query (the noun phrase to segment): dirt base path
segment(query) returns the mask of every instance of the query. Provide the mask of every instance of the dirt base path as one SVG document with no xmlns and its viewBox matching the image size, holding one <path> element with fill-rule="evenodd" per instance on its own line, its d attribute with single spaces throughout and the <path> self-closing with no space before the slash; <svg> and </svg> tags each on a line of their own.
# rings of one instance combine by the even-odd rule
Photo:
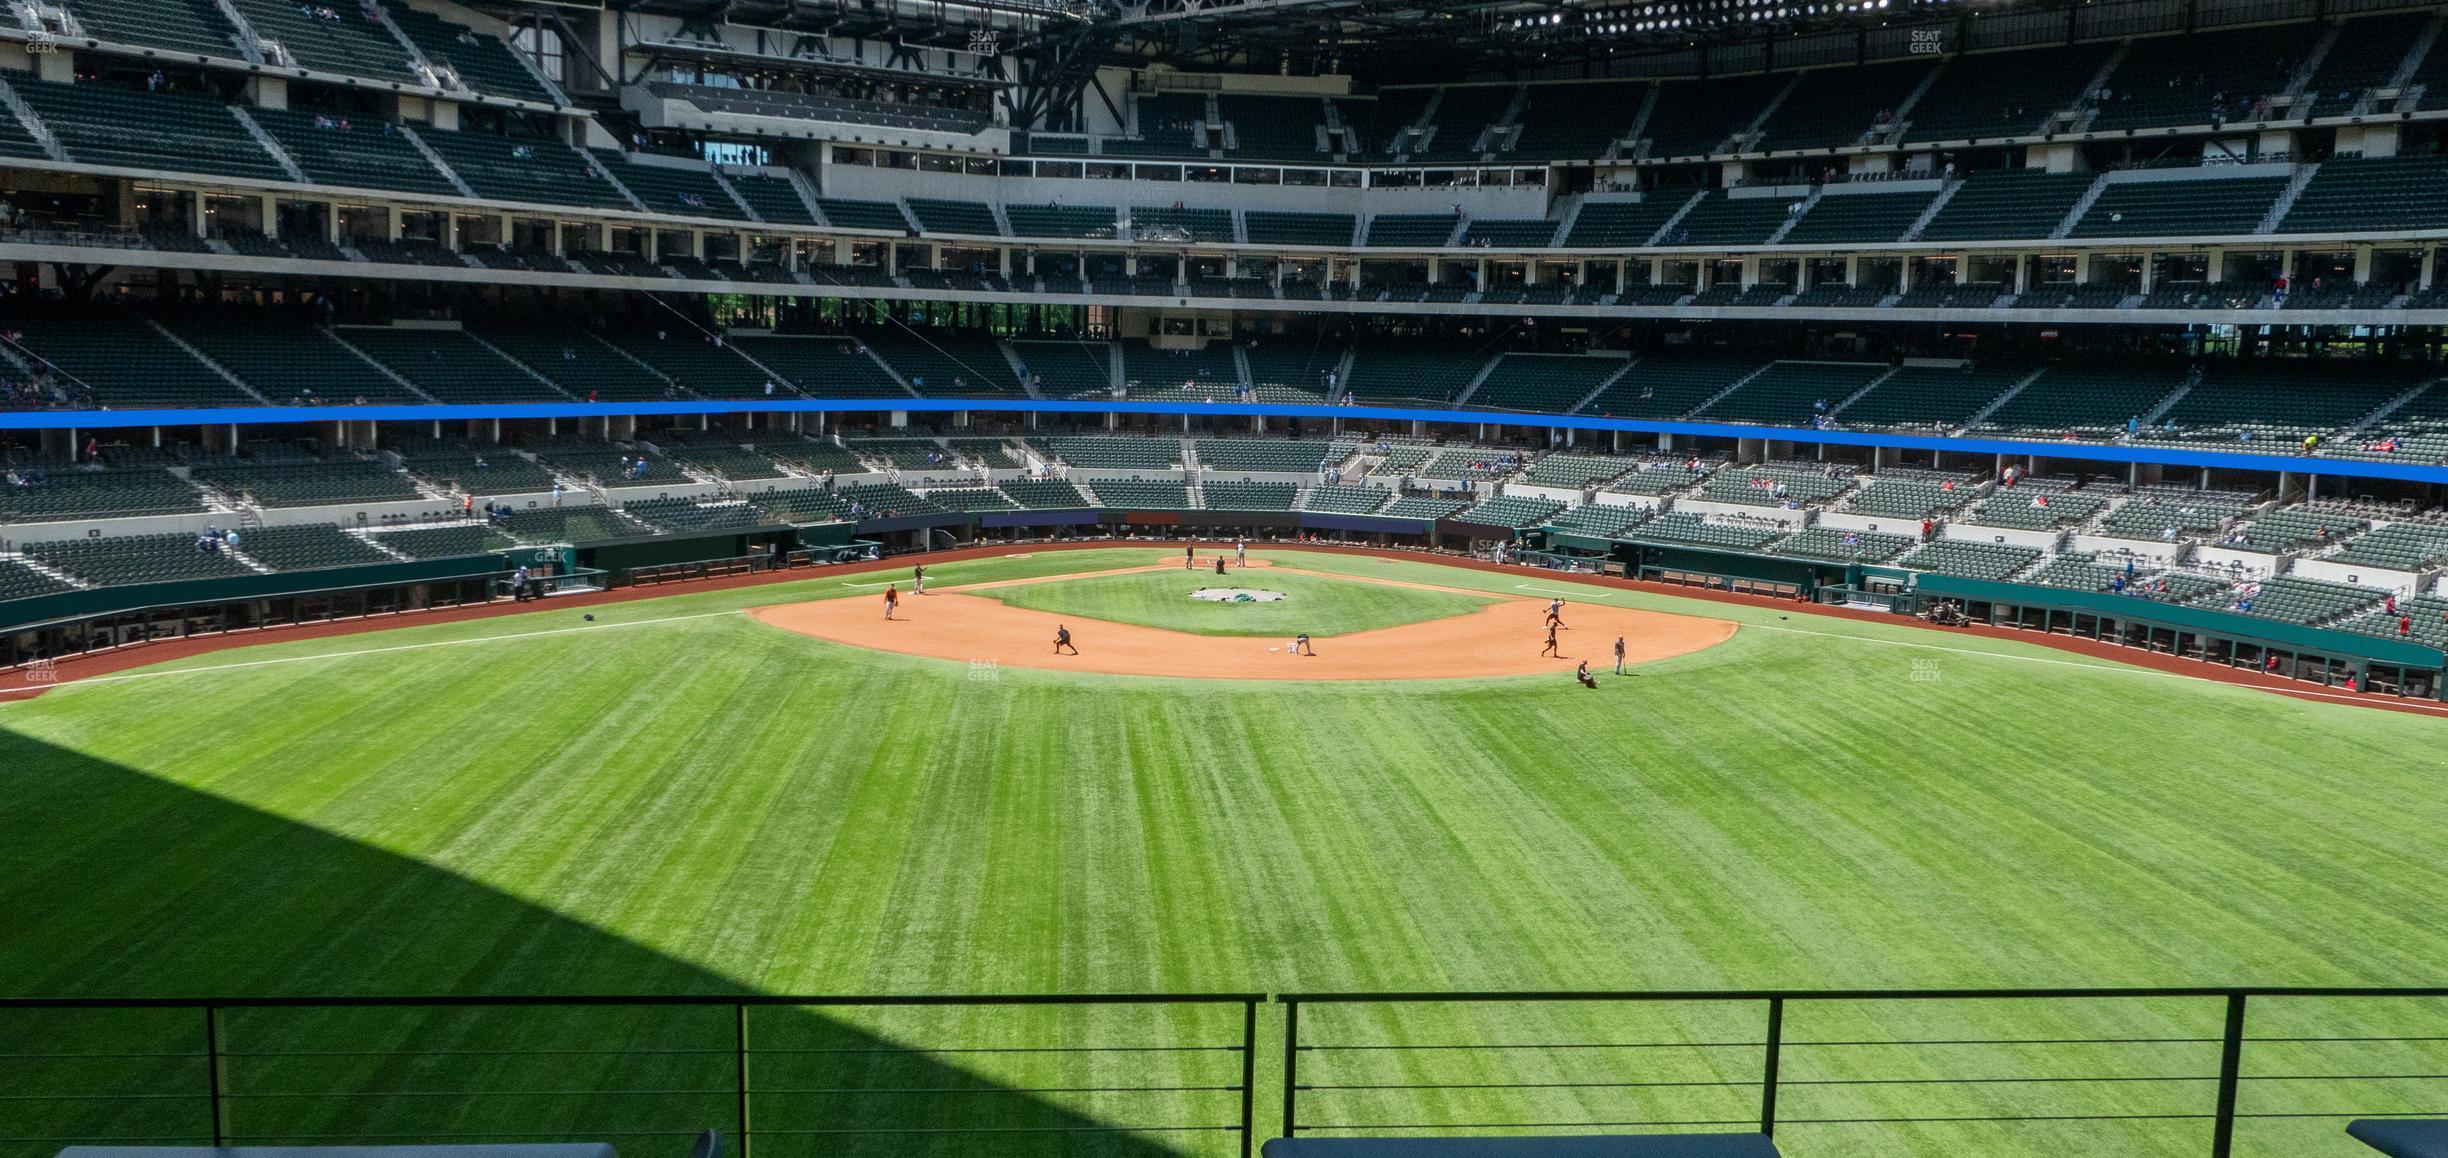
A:
<svg viewBox="0 0 2448 1158">
<path fill-rule="evenodd" d="M 836 643 L 945 660 L 1106 674 L 1240 680 L 1410 680 L 1569 673 L 1585 658 L 1598 673 L 1612 671 L 1612 640 L 1625 638 L 1628 662 L 1647 662 L 1700 650 L 1731 638 L 1737 625 L 1725 621 L 1572 603 L 1565 609 L 1558 656 L 1544 656 L 1546 599 L 1501 596 L 1478 611 L 1435 620 L 1311 640 L 1316 655 L 1293 655 L 1290 639 L 1210 636 L 1023 609 L 954 588 L 902 598 L 894 621 L 883 620 L 880 598 L 832 599 L 754 609 L 749 614 L 771 625 Z M 1068 624 L 1079 655 L 1053 653 L 1057 624 Z M 1120 573 L 1102 571 L 980 585 L 984 587 L 1042 583 Z M 1335 576 L 1346 581 L 1407 588 L 1428 585 Z"/>
</svg>

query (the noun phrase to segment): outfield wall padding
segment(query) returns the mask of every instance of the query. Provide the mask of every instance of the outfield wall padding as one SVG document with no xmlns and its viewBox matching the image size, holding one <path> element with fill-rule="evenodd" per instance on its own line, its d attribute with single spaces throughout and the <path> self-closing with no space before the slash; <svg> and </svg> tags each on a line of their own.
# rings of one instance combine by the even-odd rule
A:
<svg viewBox="0 0 2448 1158">
<path fill-rule="evenodd" d="M 488 554 L 447 559 L 413 561 L 232 577 L 80 589 L 0 603 L 0 629 L 154 608 L 243 602 L 337 590 L 401 586 L 490 575 L 511 569 L 504 554 Z"/>
<path fill-rule="evenodd" d="M 2399 667 L 2434 671 L 2448 668 L 2448 655 L 2438 648 L 2406 641 L 2255 617 L 2220 609 L 2164 603 L 2129 595 L 1964 578 L 1928 573 L 1919 576 L 1915 587 L 1922 595 L 2011 606 L 2060 610 L 2333 657 L 2354 658 Z"/>
</svg>

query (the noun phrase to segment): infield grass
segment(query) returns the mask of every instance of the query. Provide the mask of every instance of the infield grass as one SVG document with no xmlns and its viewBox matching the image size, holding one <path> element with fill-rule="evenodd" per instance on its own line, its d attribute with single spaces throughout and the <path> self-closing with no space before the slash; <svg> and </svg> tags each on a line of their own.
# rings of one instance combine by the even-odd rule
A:
<svg viewBox="0 0 2448 1158">
<path fill-rule="evenodd" d="M 0 994 L 56 996 L 730 992 L 921 993 L 2438 983 L 2448 954 L 2448 868 L 2434 852 L 2448 815 L 2448 724 L 2214 685 L 2009 642 L 1388 560 L 1285 554 L 1297 566 L 1510 594 L 1549 589 L 1744 623 L 1733 640 L 1586 691 L 1550 680 L 1233 684 L 1002 670 L 858 651 L 762 626 L 739 607 L 875 593 L 852 575 L 570 611 L 245 648 L 0 707 Z M 1839 1003 L 1788 1009 L 1782 1144 L 1790 1155 L 2204 1155 L 2221 1011 L 2214 1002 L 2150 1000 L 2092 1005 Z M 735 1111 L 731 1012 L 225 1016 L 231 1136 L 264 1143 L 331 1135 L 610 1137 L 628 1153 L 672 1153 Z M 760 1012 L 757 1062 L 756 1155 L 1231 1153 L 1229 1134 L 1092 1131 L 1233 1114 L 1228 1093 L 1103 1093 L 1118 1085 L 1229 1083 L 1236 1054 L 918 1054 L 898 1046 L 1153 1043 L 1237 1035 L 1238 1008 L 1214 1013 Z M 1301 1072 L 1316 1087 L 1539 1083 L 1538 1089 L 1313 1088 L 1300 1103 L 1311 1123 L 1737 1122 L 1756 1115 L 1760 1006 L 1478 1006 L 1304 1010 L 1311 1044 L 1674 1042 L 1647 1050 L 1317 1051 Z M 200 1021 L 181 1013 L 0 1015 L 0 1153 L 47 1156 L 61 1137 L 197 1136 Z M 2448 1106 L 2440 1042 L 2256 1044 L 2246 1112 L 2324 1114 Z M 2254 1037 L 2448 1036 L 2442 1003 L 2257 1000 Z M 945 586 L 1147 563 L 1165 553 L 1121 548 L 929 567 Z M 2238 1154 L 2341 1158 L 2360 1153 L 2334 1117 L 2248 1119 Z M 829 1133 L 873 1118 L 1075 1131 L 917 1143 Z M 1275 1075 L 1279 1013 L 1262 1018 L 1261 1083 Z M 1072 1090 L 1022 1099 L 988 1093 L 998 1081 Z M 1899 1039 L 2027 1043 L 1894 1047 Z"/>
<path fill-rule="evenodd" d="M 1167 569 L 986 589 L 974 593 L 1015 607 L 1206 635 L 1288 638 L 1299 632 L 1328 637 L 1466 614 L 1495 600 L 1458 592 L 1399 587 L 1275 568 L 1236 569 L 1220 579 L 1210 570 Z M 1207 588 L 1249 588 L 1281 593 L 1282 601 L 1242 603 L 1201 601 L 1192 593 Z"/>
</svg>

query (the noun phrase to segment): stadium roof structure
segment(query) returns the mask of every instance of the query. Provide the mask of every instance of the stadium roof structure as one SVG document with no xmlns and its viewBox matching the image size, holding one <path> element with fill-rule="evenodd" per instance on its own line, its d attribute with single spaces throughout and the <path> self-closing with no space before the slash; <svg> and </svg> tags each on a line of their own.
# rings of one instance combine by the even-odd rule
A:
<svg viewBox="0 0 2448 1158">
<path fill-rule="evenodd" d="M 1844 29 L 1868 29 L 1955 13 L 1990 15 L 2067 7 L 2067 0 L 1731 0 L 604 0 L 606 8 L 815 34 L 888 39 L 913 46 L 959 48 L 981 34 L 998 36 L 1002 47 L 1027 50 L 1044 41 L 1098 41 L 1112 62 L 1357 71 L 1520 67 L 1627 53 L 1647 53 Z"/>
</svg>

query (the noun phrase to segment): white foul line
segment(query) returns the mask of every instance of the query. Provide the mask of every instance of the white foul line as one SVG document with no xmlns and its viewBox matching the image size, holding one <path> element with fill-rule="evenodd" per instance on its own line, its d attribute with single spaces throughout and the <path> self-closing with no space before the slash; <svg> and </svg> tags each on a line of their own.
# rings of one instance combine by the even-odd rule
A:
<svg viewBox="0 0 2448 1158">
<path fill-rule="evenodd" d="M 467 638 L 295 656 L 207 666 L 150 671 L 63 680 L 53 684 L 36 684 L 13 688 L 0 688 L 0 695 L 35 693 L 82 685 L 125 682 L 166 677 L 242 670 L 318 660 L 352 658 L 480 643 L 500 642 L 621 628 L 648 626 L 744 614 L 731 610 L 613 623 L 602 623 L 501 635 L 486 635 Z M 264 641 L 270 645 L 282 641 Z"/>
</svg>

